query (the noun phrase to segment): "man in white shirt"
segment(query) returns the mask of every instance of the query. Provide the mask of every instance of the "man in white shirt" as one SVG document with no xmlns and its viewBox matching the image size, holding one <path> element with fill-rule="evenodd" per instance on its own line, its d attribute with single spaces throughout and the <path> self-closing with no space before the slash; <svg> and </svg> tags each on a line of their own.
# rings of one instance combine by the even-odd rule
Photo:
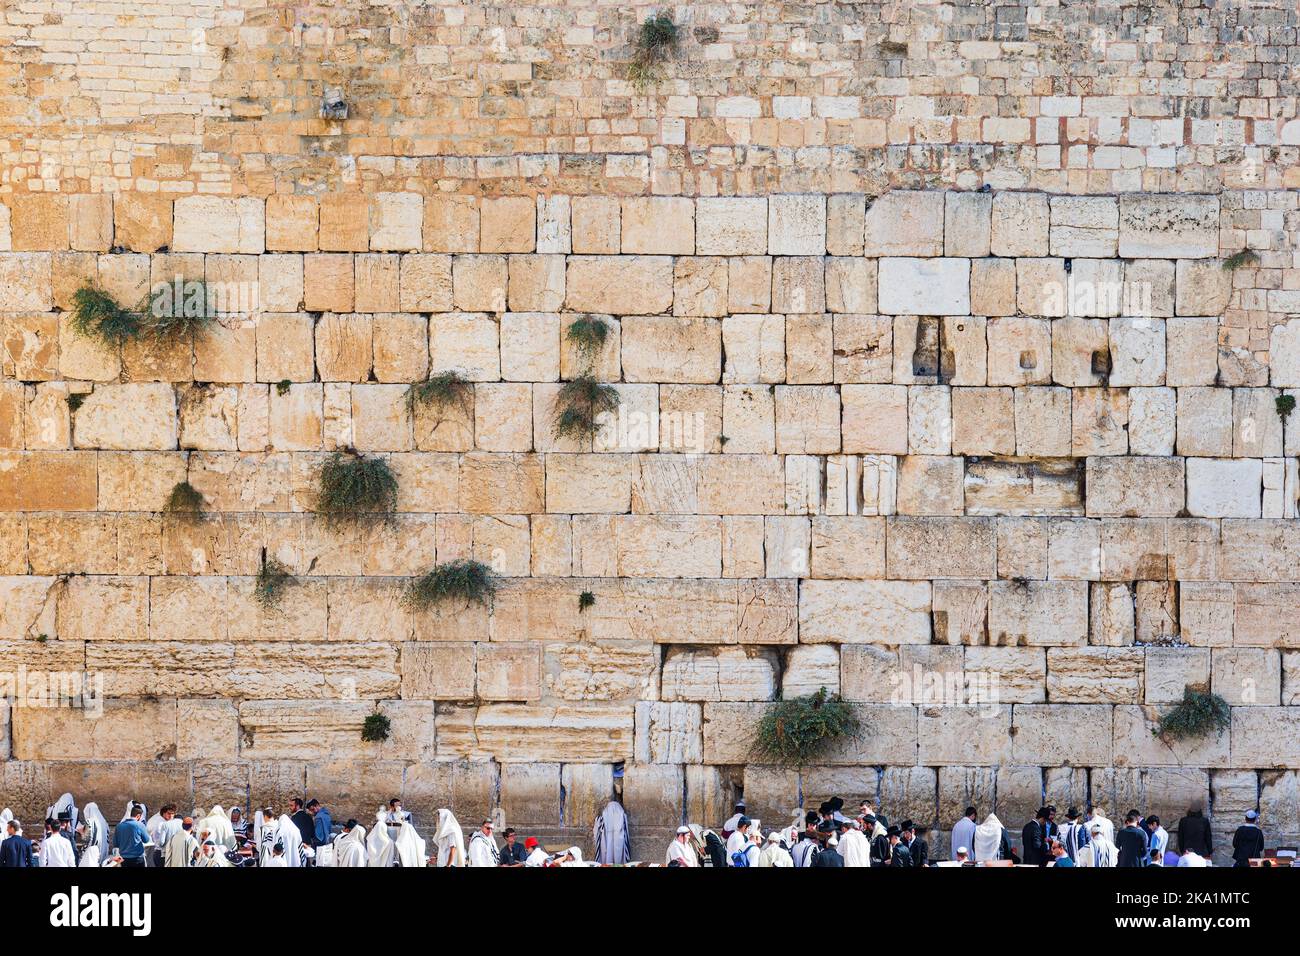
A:
<svg viewBox="0 0 1300 956">
<path fill-rule="evenodd" d="M 1188 847 L 1183 853 L 1179 860 L 1178 867 L 1206 867 L 1209 865 L 1207 861 L 1193 850 Z"/>
<path fill-rule="evenodd" d="M 57 821 L 47 820 L 45 826 L 45 831 L 39 851 L 39 862 L 41 868 L 51 868 L 56 867 L 69 868 L 77 866 L 72 844 L 68 838 L 58 832 Z"/>
<path fill-rule="evenodd" d="M 469 867 L 494 867 L 499 865 L 499 853 L 493 838 L 493 822 L 489 819 L 484 819 L 479 830 L 475 832 L 471 838 L 467 854 Z"/>
<path fill-rule="evenodd" d="M 669 845 L 666 855 L 666 864 L 676 864 L 685 867 L 699 867 L 699 861 L 694 849 L 689 843 L 691 830 L 687 827 L 682 826 L 677 829 L 674 839 Z"/>
<path fill-rule="evenodd" d="M 736 829 L 727 840 L 727 861 L 729 866 L 737 866 L 736 855 L 740 853 L 744 854 L 747 861 L 746 866 L 756 866 L 758 849 L 750 837 L 752 826 L 751 822 L 746 816 L 741 816 L 737 822 Z"/>
</svg>

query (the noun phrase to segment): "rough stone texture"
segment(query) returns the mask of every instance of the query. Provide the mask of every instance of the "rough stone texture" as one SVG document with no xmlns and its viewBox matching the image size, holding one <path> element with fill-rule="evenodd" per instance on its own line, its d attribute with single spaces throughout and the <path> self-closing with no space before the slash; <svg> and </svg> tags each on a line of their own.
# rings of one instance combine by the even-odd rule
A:
<svg viewBox="0 0 1300 956">
<path fill-rule="evenodd" d="M 642 13 L 587 3 L 437 9 L 393 33 L 387 8 L 339 2 L 304 34 L 281 0 L 260 12 L 223 0 L 85 39 L 85 16 L 40 4 L 8 23 L 14 99 L 0 126 L 0 652 L 9 667 L 101 672 L 110 705 L 94 722 L 67 710 L 3 710 L 4 801 L 29 818 L 70 786 L 81 801 L 276 802 L 309 789 L 360 818 L 397 793 L 426 821 L 444 804 L 470 822 L 493 811 L 579 843 L 618 779 L 647 859 L 681 818 L 717 825 L 743 790 L 770 824 L 832 792 L 947 830 L 967 799 L 1016 828 L 1044 800 L 1151 808 L 1172 819 L 1191 801 L 1212 805 L 1216 833 L 1257 804 L 1273 836 L 1298 839 L 1293 756 L 1300 691 L 1299 417 L 1280 418 L 1276 400 L 1300 384 L 1294 91 L 1266 68 L 1297 59 L 1269 4 L 1155 5 L 1173 60 L 1124 35 L 1119 11 L 1081 18 L 1072 5 L 968 5 L 953 19 L 914 4 L 889 13 L 889 53 L 852 5 L 819 7 L 816 21 L 765 0 L 696 10 L 655 97 L 627 95 L 627 39 Z M 106 348 L 77 334 L 71 317 L 77 288 L 93 280 L 127 306 L 175 275 L 203 279 L 231 305 L 202 337 Z M 747 743 L 764 705 L 826 686 L 856 703 L 871 731 L 803 771 L 753 765 Z M 322 456 L 347 446 L 386 458 L 400 482 L 397 520 L 326 528 L 312 513 Z M 399 603 L 404 578 L 471 556 L 502 576 L 492 604 L 414 612 Z M 1215 689 L 1233 705 L 1233 730 L 1211 740 L 1167 744 L 1150 731 L 1188 685 Z M 589 439 L 554 435 L 560 385 L 587 372 L 614 385 L 620 403 Z M 356 110 L 346 123 L 317 120 L 300 82 L 344 68 Z M 406 406 L 408 384 L 453 369 L 474 383 L 463 406 Z M 258 608 L 251 589 L 265 554 L 297 576 L 276 611 Z M 187 67 L 139 81 L 121 73 L 141 47 Z M 158 513 L 182 480 L 205 495 L 204 519 Z M 605 343 L 587 355 L 567 331 L 589 314 L 607 323 Z M 359 724 L 377 706 L 394 721 L 389 742 L 362 744 Z M 484 16 L 505 46 L 484 58 Z"/>
</svg>

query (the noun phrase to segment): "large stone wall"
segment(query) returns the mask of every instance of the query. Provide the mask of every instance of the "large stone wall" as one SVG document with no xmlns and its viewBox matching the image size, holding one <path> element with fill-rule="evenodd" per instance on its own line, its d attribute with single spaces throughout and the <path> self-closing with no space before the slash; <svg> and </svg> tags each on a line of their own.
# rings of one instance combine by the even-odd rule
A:
<svg viewBox="0 0 1300 956">
<path fill-rule="evenodd" d="M 1300 279 L 1296 271 L 1296 10 L 1279 5 L 743 4 L 675 7 L 683 38 L 662 79 L 641 91 L 622 78 L 642 6 L 226 3 L 208 5 L 12 4 L 0 25 L 0 670 L 102 674 L 104 716 L 15 705 L 4 710 L 2 799 L 29 818 L 65 789 L 114 807 L 128 799 L 274 804 L 306 790 L 359 817 L 397 794 L 425 820 L 440 805 L 570 839 L 619 788 L 646 854 L 683 818 L 718 823 L 739 791 L 766 824 L 835 792 L 944 831 L 969 801 L 1017 826 L 1041 803 L 1140 806 L 1176 819 L 1191 803 L 1207 805 L 1220 832 L 1257 807 L 1271 838 L 1300 839 L 1299 416 L 1279 416 L 1276 399 L 1300 387 Z M 178 275 L 231 293 L 231 314 L 199 341 L 104 349 L 72 332 L 72 294 L 90 280 L 128 304 Z M 751 763 L 750 739 L 766 701 L 827 686 L 856 703 L 866 734 L 802 772 Z M 387 458 L 401 483 L 396 521 L 331 529 L 313 515 L 320 463 L 345 446 Z M 593 366 L 622 402 L 591 443 L 553 435 L 558 387 L 585 367 L 566 327 L 594 313 L 613 330 Z M 502 576 L 493 605 L 413 614 L 399 600 L 404 582 L 438 563 L 472 556 Z M 1233 704 L 1230 731 L 1185 745 L 1153 737 L 1154 719 L 1190 685 L 1211 688 Z M 408 411 L 406 385 L 451 368 L 475 382 L 463 412 Z M 297 575 L 277 611 L 258 606 L 253 579 L 267 554 Z M 160 513 L 169 490 L 186 479 L 208 499 L 204 521 Z M 388 741 L 363 743 L 361 725 L 376 707 L 392 719 Z M 337 86 L 350 107 L 346 122 L 319 118 L 323 92 Z"/>
</svg>

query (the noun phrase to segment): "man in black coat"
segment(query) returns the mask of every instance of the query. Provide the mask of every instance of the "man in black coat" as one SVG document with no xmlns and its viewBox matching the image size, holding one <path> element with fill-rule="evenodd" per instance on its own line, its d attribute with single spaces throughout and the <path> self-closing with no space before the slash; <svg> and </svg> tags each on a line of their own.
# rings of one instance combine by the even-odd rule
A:
<svg viewBox="0 0 1300 956">
<path fill-rule="evenodd" d="M 822 867 L 843 868 L 845 864 L 843 858 L 835 847 L 829 843 L 830 832 L 826 830 L 819 830 L 818 837 L 820 847 L 809 866 L 814 867 Z"/>
<path fill-rule="evenodd" d="M 880 834 L 874 837 L 868 837 L 871 841 L 871 866 L 878 866 L 883 865 L 890 860 L 892 851 L 887 834 Z M 865 832 L 869 835 L 873 830 L 878 818 L 873 815 L 868 815 L 863 818 L 865 825 Z"/>
<path fill-rule="evenodd" d="M 913 866 L 912 858 L 907 846 L 902 841 L 902 831 L 900 826 L 894 825 L 888 828 L 886 838 L 890 848 L 890 855 L 886 865 L 895 868 L 909 868 Z"/>
<path fill-rule="evenodd" d="M 1026 865 L 1045 866 L 1050 858 L 1048 839 L 1048 811 L 1046 807 L 1042 807 L 1036 812 L 1035 819 L 1026 824 L 1022 832 L 1022 850 L 1023 860 Z"/>
<path fill-rule="evenodd" d="M 24 868 L 33 866 L 32 842 L 21 835 L 21 829 L 17 821 L 10 820 L 6 826 L 7 836 L 0 844 L 0 868 Z"/>
<path fill-rule="evenodd" d="M 1190 850 L 1207 859 L 1212 855 L 1212 839 L 1210 823 L 1199 808 L 1191 808 L 1185 817 L 1180 820 L 1177 828 L 1180 855 Z"/>
<path fill-rule="evenodd" d="M 305 808 L 302 800 L 296 797 L 291 799 L 291 820 L 299 831 L 302 842 L 305 847 L 314 847 L 317 843 L 315 833 L 315 819 Z"/>
<path fill-rule="evenodd" d="M 1249 867 L 1251 858 L 1262 858 L 1265 845 L 1264 835 L 1257 824 L 1258 816 L 1257 812 L 1253 810 L 1248 810 L 1245 816 L 1246 822 L 1238 828 L 1233 837 L 1233 858 L 1235 867 Z"/>
<path fill-rule="evenodd" d="M 900 826 L 901 832 L 901 842 L 910 855 L 912 867 L 924 867 L 928 865 L 928 842 L 918 834 L 914 823 L 910 819 L 903 821 Z"/>
<path fill-rule="evenodd" d="M 1130 812 L 1126 817 L 1126 826 L 1116 833 L 1115 842 L 1118 852 L 1117 867 L 1123 868 L 1144 867 L 1149 863 L 1149 839 L 1145 830 L 1140 826 L 1141 818 L 1136 812 Z"/>
</svg>

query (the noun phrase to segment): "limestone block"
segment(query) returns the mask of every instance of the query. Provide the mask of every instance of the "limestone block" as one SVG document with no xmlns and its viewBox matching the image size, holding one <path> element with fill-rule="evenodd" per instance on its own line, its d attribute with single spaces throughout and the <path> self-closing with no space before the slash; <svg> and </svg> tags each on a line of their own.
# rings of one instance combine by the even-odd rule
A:
<svg viewBox="0 0 1300 956">
<path fill-rule="evenodd" d="M 1210 649 L 1197 647 L 1146 647 L 1144 704 L 1175 704 L 1182 699 L 1186 687 L 1208 687 L 1210 680 Z"/>
<path fill-rule="evenodd" d="M 678 258 L 675 263 L 673 313 L 679 316 L 708 316 L 721 317 L 727 313 L 728 297 L 727 283 L 728 273 L 727 259 L 720 257 L 704 257 L 684 256 Z"/>
<path fill-rule="evenodd" d="M 1066 316 L 1069 311 L 1069 275 L 1066 271 L 1064 259 L 1059 258 L 1016 259 L 1016 283 L 1017 309 L 1024 314 L 1055 318 Z"/>
<path fill-rule="evenodd" d="M 1162 458 L 1133 456 L 1113 457 L 1091 457 L 1087 459 L 1087 509 L 1089 517 L 1126 516 L 1173 516 L 1183 509 L 1184 501 L 1184 461 L 1180 458 Z"/>
<path fill-rule="evenodd" d="M 621 251 L 626 254 L 669 255 L 690 255 L 696 252 L 695 225 L 695 204 L 690 198 L 663 196 L 625 198 L 622 202 L 621 227 Z"/>
<path fill-rule="evenodd" d="M 824 260 L 819 257 L 779 257 L 773 260 L 772 273 L 772 310 L 784 313 L 820 313 L 826 311 L 825 268 Z"/>
<path fill-rule="evenodd" d="M 452 298 L 455 309 L 466 311 L 501 312 L 506 309 L 508 282 L 508 263 L 506 257 L 499 255 L 459 255 L 452 258 Z"/>
<path fill-rule="evenodd" d="M 1181 258 L 1176 261 L 1176 314 L 1182 316 L 1219 315 L 1228 308 L 1232 291 L 1232 273 L 1224 269 L 1218 260 Z M 1200 382 L 1186 384 L 1205 384 Z"/>
<path fill-rule="evenodd" d="M 573 643 L 545 643 L 544 648 L 544 691 L 547 696 L 566 701 L 632 701 L 653 699 L 659 696 L 659 655 L 657 647 L 648 640 L 587 640 L 585 634 L 579 631 Z"/>
<path fill-rule="evenodd" d="M 1119 207 L 1116 197 L 1092 196 L 1061 196 L 1050 196 L 1051 223 L 1050 234 L 1050 251 L 1053 256 L 1106 258 L 1116 256 L 1119 226 Z M 1143 251 L 1125 255 L 1160 255 Z"/>
<path fill-rule="evenodd" d="M 1266 458 L 1280 456 L 1283 451 L 1283 423 L 1277 412 L 1278 393 L 1272 389 L 1250 388 L 1233 389 L 1232 414 L 1232 457 L 1247 457 Z"/>
<path fill-rule="evenodd" d="M 263 200 L 251 197 L 233 198 L 200 195 L 179 197 L 173 204 L 174 218 L 173 252 L 237 253 L 261 254 L 265 247 L 265 204 Z"/>
<path fill-rule="evenodd" d="M 906 515 L 937 515 L 960 516 L 965 510 L 963 458 L 943 455 L 910 455 L 902 459 L 898 477 L 898 513 Z"/>
<path fill-rule="evenodd" d="M 937 771 L 931 767 L 887 767 L 880 777 L 880 803 L 882 807 L 887 807 L 898 821 L 911 819 L 919 830 L 937 825 Z"/>
<path fill-rule="evenodd" d="M 1047 673 L 1045 651 L 1039 648 L 983 647 L 972 646 L 965 649 L 964 662 L 965 678 L 974 690 L 979 691 L 982 707 L 987 712 L 989 702 L 1012 704 L 1045 702 Z"/>
<path fill-rule="evenodd" d="M 1112 386 L 1151 386 L 1165 384 L 1166 338 L 1165 321 L 1153 318 L 1142 317 L 1138 318 L 1115 318 L 1109 324 L 1111 368 L 1108 384 Z"/>
<path fill-rule="evenodd" d="M 747 256 L 743 257 L 727 257 L 728 273 L 727 285 L 728 293 L 728 310 L 733 313 L 744 313 L 765 312 L 770 308 L 772 279 L 772 258 L 765 256 Z"/>
<path fill-rule="evenodd" d="M 602 704 L 568 704 L 555 707 L 513 704 L 493 704 L 479 707 L 473 724 L 474 752 L 465 756 L 490 755 L 502 763 L 548 761 L 577 762 L 626 760 L 633 757 L 634 741 L 634 714 L 625 707 Z M 439 750 L 444 749 L 440 739 Z"/>
<path fill-rule="evenodd" d="M 721 373 L 721 323 L 715 319 L 648 316 L 627 316 L 622 321 L 622 361 L 625 379 L 630 382 L 688 382 L 707 383 L 717 381 Z"/>
<path fill-rule="evenodd" d="M 1127 583 L 1091 583 L 1090 590 L 1092 611 L 1089 626 L 1089 640 L 1091 644 L 1109 647 L 1126 647 L 1133 644 L 1135 631 L 1135 600 L 1133 592 Z"/>
<path fill-rule="evenodd" d="M 804 384 L 827 383 L 833 381 L 833 316 L 813 313 L 813 315 L 791 315 L 786 317 L 786 381 L 792 384 Z"/>
<path fill-rule="evenodd" d="M 1282 677 L 1280 652 L 1272 648 L 1214 648 L 1212 652 L 1211 690 L 1222 697 L 1232 706 L 1279 706 L 1281 698 Z"/>
<path fill-rule="evenodd" d="M 915 455 L 947 455 L 951 452 L 952 430 L 951 391 L 945 386 L 910 386 L 908 392 L 909 451 Z"/>
<path fill-rule="evenodd" d="M 541 458 L 533 455 L 470 453 L 462 457 L 460 477 L 461 511 L 471 514 L 529 514 L 543 511 L 543 467 Z"/>
<path fill-rule="evenodd" d="M 1219 249 L 1219 200 L 1217 196 L 1182 193 L 1161 195 L 1126 193 L 1119 198 L 1119 254 L 1127 259 L 1145 256 L 1186 259 L 1217 257 Z"/>
<path fill-rule="evenodd" d="M 1015 312 L 1017 308 L 1017 271 L 1015 262 L 1009 259 L 982 258 L 972 260 L 971 285 L 971 309 L 976 315 L 996 316 Z"/>
<path fill-rule="evenodd" d="M 1259 459 L 1229 459 L 1187 458 L 1186 462 L 1187 474 L 1187 509 L 1193 516 L 1216 518 L 1256 518 L 1261 516 L 1262 464 Z"/>
<path fill-rule="evenodd" d="M 1142 649 L 1115 647 L 1086 647 L 1082 648 L 1049 648 L 1047 652 L 1047 692 L 1054 703 L 1142 703 L 1145 658 Z"/>
<path fill-rule="evenodd" d="M 1138 643 L 1169 643 L 1177 639 L 1179 629 L 1176 587 L 1172 582 L 1150 581 L 1139 581 L 1136 585 L 1135 637 Z"/>
<path fill-rule="evenodd" d="M 1216 383 L 1218 372 L 1218 319 L 1211 317 L 1180 317 L 1167 320 L 1167 359 L 1166 382 L 1172 386 L 1208 386 Z"/>
<path fill-rule="evenodd" d="M 884 575 L 885 528 L 883 520 L 857 516 L 815 516 L 812 523 L 810 576 L 816 578 L 838 579 L 851 578 L 878 578 Z"/>
<path fill-rule="evenodd" d="M 321 197 L 319 211 L 319 244 L 321 251 L 362 252 L 369 249 L 369 204 L 366 196 L 358 193 L 330 193 Z"/>
<path fill-rule="evenodd" d="M 422 248 L 423 199 L 419 193 L 405 192 L 377 192 L 372 199 L 369 214 L 369 248 L 373 250 L 418 251 Z"/>
<path fill-rule="evenodd" d="M 1078 458 L 1099 455 L 1122 455 L 1128 451 L 1129 400 L 1127 390 L 1106 388 L 1079 388 L 1071 390 L 1072 404 L 1072 428 L 1071 453 Z"/>
<path fill-rule="evenodd" d="M 700 464 L 699 511 L 703 514 L 761 514 L 784 513 L 784 471 L 780 457 L 765 455 L 705 455 Z"/>
<path fill-rule="evenodd" d="M 1166 708 L 1121 705 L 1114 708 L 1114 766 L 1119 767 L 1163 767 L 1174 766 L 1197 767 L 1229 767 L 1229 733 L 1211 734 L 1205 737 L 1176 740 L 1157 736 L 1159 716 Z"/>
<path fill-rule="evenodd" d="M 875 312 L 877 302 L 877 266 L 875 260 L 843 257 L 827 258 L 825 265 L 824 281 L 826 308 L 833 313 L 849 313 L 854 314 Z"/>
<path fill-rule="evenodd" d="M 934 638 L 936 643 L 955 645 L 962 644 L 968 645 L 983 644 L 988 640 L 986 623 L 988 603 L 987 589 L 983 582 L 971 583 L 956 581 L 935 581 L 933 599 L 934 619 Z"/>
<path fill-rule="evenodd" d="M 994 194 L 991 211 L 991 252 L 996 256 L 1019 257 L 1045 256 L 1048 250 L 1049 230 L 1049 203 L 1047 194 L 1035 192 L 1003 192 Z"/>
<path fill-rule="evenodd" d="M 1015 316 L 1003 318 L 989 318 L 986 328 L 988 343 L 988 384 L 992 386 L 1010 386 L 1039 385 L 1050 382 L 1052 377 L 1052 338 L 1051 323 L 1043 319 Z"/>
<path fill-rule="evenodd" d="M 470 642 L 419 642 L 404 644 L 401 651 L 402 696 L 406 698 L 436 700 L 472 700 L 475 694 L 475 645 Z"/>
<path fill-rule="evenodd" d="M 696 221 L 695 252 L 702 255 L 734 256 L 739 255 L 760 255 L 767 252 L 767 199 L 763 197 L 703 197 L 696 201 Z"/>
<path fill-rule="evenodd" d="M 915 518 L 902 516 L 889 519 L 887 529 L 887 565 L 889 578 L 901 580 L 926 580 L 936 578 L 966 578 L 989 579 L 996 576 L 996 525 L 992 518 Z"/>
<path fill-rule="evenodd" d="M 400 309 L 400 261 L 402 257 L 394 253 L 364 253 L 354 256 L 354 300 L 352 309 L 359 312 L 387 312 Z"/>
<path fill-rule="evenodd" d="M 938 706 L 921 708 L 919 720 L 919 760 L 930 766 L 957 765 L 961 766 L 982 765 L 996 766 L 1010 761 L 1012 750 L 1012 706 L 984 705 L 980 706 Z"/>
<path fill-rule="evenodd" d="M 1013 707 L 1012 725 L 1013 733 L 1013 762 L 1021 764 L 1061 766 L 1105 766 L 1112 762 L 1112 709 L 1109 705 L 1089 704 L 1018 704 Z"/>
<path fill-rule="evenodd" d="M 1083 472 L 1080 461 L 1067 460 L 1019 462 L 984 461 L 972 462 L 965 471 L 965 513 L 972 515 L 1040 515 L 1083 514 L 1081 491 Z"/>
<path fill-rule="evenodd" d="M 541 645 L 534 642 L 521 643 L 494 642 L 478 644 L 476 652 L 477 696 L 481 701 L 537 701 L 541 696 Z"/>
<path fill-rule="evenodd" d="M 670 256 L 576 256 L 569 257 L 566 281 L 566 307 L 574 311 L 623 315 L 632 314 L 655 314 L 667 311 L 672 303 L 673 263 Z"/>
<path fill-rule="evenodd" d="M 319 206 L 316 197 L 288 194 L 273 194 L 266 199 L 266 248 L 270 251 L 314 251 L 318 248 Z M 118 200 L 119 208 L 125 196 L 140 197 L 139 193 L 121 194 Z M 123 227 L 120 207 L 118 213 L 118 227 L 119 238 Z M 158 247 L 132 246 L 138 251 L 151 251 Z"/>
<path fill-rule="evenodd" d="M 171 199 L 162 195 L 132 191 L 116 193 L 113 206 L 115 244 L 135 252 L 155 252 L 163 247 L 172 245 L 173 212 Z M 312 199 L 313 217 L 315 204 Z M 277 245 L 268 248 L 284 248 Z M 271 197 L 268 201 L 272 199 L 289 197 Z M 283 233 L 267 234 L 279 236 Z"/>
<path fill-rule="evenodd" d="M 785 357 L 784 353 L 785 321 L 783 316 L 742 314 L 725 316 L 721 324 L 722 346 L 726 358 L 722 381 L 726 384 L 745 383 L 771 383 L 783 381 L 785 376 Z"/>
<path fill-rule="evenodd" d="M 993 196 L 987 193 L 967 192 L 946 192 L 945 197 L 944 222 L 944 254 L 949 256 L 980 257 L 989 255 L 990 245 Z"/>
<path fill-rule="evenodd" d="M 164 383 L 139 383 L 137 384 L 101 385 L 87 396 L 77 414 L 75 442 L 78 448 L 136 449 L 167 449 L 176 447 L 177 439 L 176 398 L 172 387 Z"/>
<path fill-rule="evenodd" d="M 840 647 L 840 693 L 846 700 L 879 703 L 898 703 L 911 700 L 900 692 L 902 675 L 899 669 L 900 656 L 897 649 L 867 644 L 853 644 Z"/>
<path fill-rule="evenodd" d="M 970 260 L 958 258 L 940 258 L 930 259 L 890 257 L 879 260 L 879 308 L 882 313 L 893 315 L 964 315 L 970 313 Z"/>
<path fill-rule="evenodd" d="M 833 319 L 834 380 L 845 383 L 886 383 L 890 381 L 893 361 L 892 348 L 892 323 L 888 317 L 856 314 L 836 314 Z"/>
<path fill-rule="evenodd" d="M 892 190 L 876 198 L 866 213 L 864 254 L 872 257 L 895 256 L 910 256 L 933 257 L 944 255 L 945 192 L 940 191 Z M 962 310 L 933 310 L 938 313 L 966 312 Z M 926 312 L 930 310 L 902 310 L 907 313 Z M 978 212 L 970 218 L 978 218 Z"/>
<path fill-rule="evenodd" d="M 758 821 L 760 829 L 782 825 L 792 817 L 791 809 L 799 804 L 800 786 L 800 775 L 796 770 L 750 764 L 744 767 L 743 778 L 746 813 L 752 820 Z"/>
<path fill-rule="evenodd" d="M 1178 422 L 1177 451 L 1179 455 L 1228 456 L 1232 454 L 1232 389 L 1206 387 L 1186 387 L 1178 389 Z"/>
<path fill-rule="evenodd" d="M 474 197 L 462 195 L 431 195 L 425 197 L 422 234 L 425 251 L 456 253 L 475 252 L 479 250 L 480 226 L 480 214 Z"/>
<path fill-rule="evenodd" d="M 800 597 L 800 638 L 802 643 L 870 643 L 892 645 L 930 643 L 930 582 L 878 581 L 835 582 L 811 580 L 804 583 Z"/>
<path fill-rule="evenodd" d="M 15 760 L 138 760 L 175 759 L 177 747 L 177 705 L 174 699 L 153 700 L 104 700 L 103 715 L 88 721 L 84 712 L 68 708 L 16 708 L 12 713 L 12 755 Z"/>
<path fill-rule="evenodd" d="M 1158 387 L 1154 388 L 1134 388 L 1129 390 L 1129 426 L 1128 430 L 1129 450 L 1136 455 L 1164 456 L 1172 455 L 1174 451 L 1176 431 L 1176 389 Z"/>
<path fill-rule="evenodd" d="M 1027 387 L 1014 389 L 1015 451 L 1020 456 L 1065 456 L 1071 452 L 1071 389 L 1052 387 Z"/>
<path fill-rule="evenodd" d="M 1165 317 L 1175 315 L 1175 264 L 1167 259 L 1135 259 L 1123 263 L 1123 284 L 1117 296 L 1110 296 L 1111 302 L 1121 313 Z"/>
<path fill-rule="evenodd" d="M 1083 582 L 1063 581 L 1038 582 L 996 581 L 989 584 L 989 630 L 991 643 L 1042 646 L 1068 646 L 1086 644 L 1088 631 L 1088 588 Z"/>
<path fill-rule="evenodd" d="M 786 699 L 815 693 L 824 686 L 828 693 L 836 694 L 840 692 L 840 653 L 837 648 L 827 645 L 796 646 L 790 650 L 782 676 L 782 698 Z"/>
<path fill-rule="evenodd" d="M 0 253 L 0 312 L 48 312 L 52 305 L 52 260 L 49 253 L 35 252 Z"/>
<path fill-rule="evenodd" d="M 841 389 L 841 400 L 843 404 L 843 451 L 850 453 L 906 454 L 908 450 L 908 430 L 907 423 L 908 391 L 904 385 L 844 385 Z"/>
<path fill-rule="evenodd" d="M 508 256 L 508 305 L 513 310 L 556 310 L 562 307 L 565 294 L 565 257 L 561 255 L 515 255 Z"/>
<path fill-rule="evenodd" d="M 773 195 L 768 198 L 768 219 L 767 226 L 768 250 L 769 255 L 788 256 L 823 256 L 826 252 L 826 197 L 819 195 Z"/>
<path fill-rule="evenodd" d="M 646 764 L 684 764 L 699 763 L 702 758 L 702 709 L 699 703 L 664 703 L 647 701 L 636 704 L 635 749 L 636 761 Z"/>
<path fill-rule="evenodd" d="M 1014 455 L 1016 450 L 1016 437 L 1013 390 L 1008 388 L 982 388 L 958 387 L 952 389 L 953 429 L 952 448 L 956 455 Z"/>
</svg>

